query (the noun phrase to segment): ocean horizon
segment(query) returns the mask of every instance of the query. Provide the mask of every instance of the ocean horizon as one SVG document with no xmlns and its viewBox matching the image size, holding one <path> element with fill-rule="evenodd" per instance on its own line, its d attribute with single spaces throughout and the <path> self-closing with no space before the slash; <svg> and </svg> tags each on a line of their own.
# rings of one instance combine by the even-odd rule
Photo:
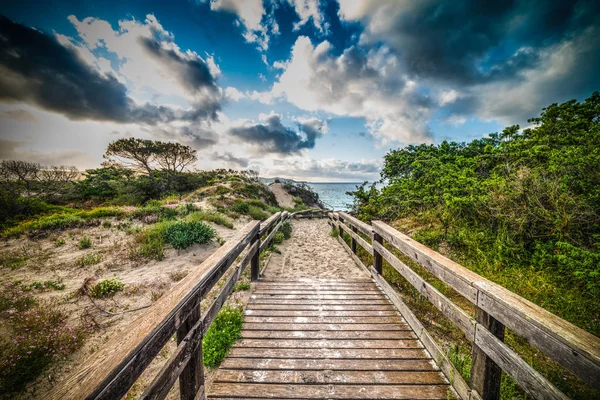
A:
<svg viewBox="0 0 600 400">
<path fill-rule="evenodd" d="M 331 209 L 345 211 L 349 210 L 353 202 L 353 197 L 347 194 L 348 191 L 354 191 L 358 185 L 362 185 L 363 181 L 359 182 L 306 182 L 319 196 L 320 199 L 326 207 Z"/>
</svg>

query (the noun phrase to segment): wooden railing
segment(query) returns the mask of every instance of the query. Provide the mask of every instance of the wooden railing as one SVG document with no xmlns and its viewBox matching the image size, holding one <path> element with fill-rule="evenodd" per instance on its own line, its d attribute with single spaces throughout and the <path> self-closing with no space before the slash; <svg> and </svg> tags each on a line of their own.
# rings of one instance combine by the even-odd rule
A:
<svg viewBox="0 0 600 400">
<path fill-rule="evenodd" d="M 279 228 L 292 215 L 284 211 L 273 215 L 263 223 L 254 220 L 248 224 L 166 294 L 145 310 L 125 329 L 113 335 L 112 339 L 83 363 L 74 373 L 63 381 L 45 397 L 51 399 L 121 399 L 175 333 L 177 338 L 177 348 L 144 392 L 141 399 L 163 399 L 178 379 L 181 400 L 205 399 L 202 357 L 202 339 L 248 264 L 251 264 L 251 280 L 257 279 L 260 271 L 260 252 L 268 245 Z M 200 303 L 203 298 L 226 273 L 235 262 L 236 264 L 214 300 L 204 313 L 200 313 Z"/>
<path fill-rule="evenodd" d="M 340 242 L 359 264 L 371 275 L 401 312 L 462 399 L 499 399 L 501 370 L 505 372 L 524 390 L 535 398 L 544 399 L 563 399 L 568 398 L 503 342 L 505 326 L 524 338 L 532 345 L 570 371 L 593 389 L 600 390 L 600 339 L 502 287 L 480 276 L 421 244 L 380 221 L 373 221 L 371 226 L 343 212 L 329 213 L 330 223 L 340 231 Z M 470 383 L 465 382 L 452 363 L 397 293 L 382 276 L 383 259 L 399 273 L 423 296 L 460 329 L 473 344 Z M 388 248 L 395 248 L 411 259 L 472 303 L 475 311 L 474 316 L 459 307 L 394 255 Z M 373 266 L 366 267 L 357 256 L 357 244 L 372 256 Z M 344 232 L 352 239 L 349 247 L 343 239 Z"/>
</svg>

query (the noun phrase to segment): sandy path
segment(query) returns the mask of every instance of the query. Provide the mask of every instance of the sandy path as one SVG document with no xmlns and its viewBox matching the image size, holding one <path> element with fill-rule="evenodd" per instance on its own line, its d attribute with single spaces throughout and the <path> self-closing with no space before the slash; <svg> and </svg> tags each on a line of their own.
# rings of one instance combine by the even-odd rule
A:
<svg viewBox="0 0 600 400">
<path fill-rule="evenodd" d="M 334 238 L 329 235 L 331 229 L 326 219 L 304 219 L 302 220 L 292 220 L 293 229 L 291 238 L 278 246 L 282 254 L 273 254 L 269 263 L 263 274 L 263 279 L 282 279 L 286 280 L 309 279 L 345 279 L 368 278 L 356 265 L 343 247 Z"/>
<path fill-rule="evenodd" d="M 283 184 L 279 183 L 274 183 L 269 186 L 269 190 L 274 194 L 279 205 L 281 207 L 293 208 L 295 205 L 293 198 L 283 187 Z"/>
</svg>

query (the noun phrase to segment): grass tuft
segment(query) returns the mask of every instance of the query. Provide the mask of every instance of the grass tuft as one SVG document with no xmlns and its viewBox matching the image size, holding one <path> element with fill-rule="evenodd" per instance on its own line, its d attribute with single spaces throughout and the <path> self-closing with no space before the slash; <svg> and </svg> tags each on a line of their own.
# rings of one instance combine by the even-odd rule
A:
<svg viewBox="0 0 600 400">
<path fill-rule="evenodd" d="M 216 368 L 223 360 L 236 340 L 241 337 L 241 331 L 244 319 L 242 307 L 237 307 L 225 306 L 220 311 L 211 325 L 206 335 L 203 340 L 202 346 L 203 354 L 203 362 L 207 367 Z"/>
</svg>

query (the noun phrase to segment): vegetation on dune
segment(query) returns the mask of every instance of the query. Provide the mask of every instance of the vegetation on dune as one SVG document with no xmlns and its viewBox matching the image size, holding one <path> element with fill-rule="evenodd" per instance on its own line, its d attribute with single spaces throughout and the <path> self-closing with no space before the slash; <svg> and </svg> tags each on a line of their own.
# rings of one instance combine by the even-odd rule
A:
<svg viewBox="0 0 600 400">
<path fill-rule="evenodd" d="M 467 143 L 443 142 L 438 145 L 407 146 L 387 153 L 382 173 L 383 189 L 363 184 L 354 191 L 354 212 L 363 220 L 382 219 L 478 273 L 598 336 L 600 330 L 600 174 L 600 93 L 595 93 L 583 102 L 571 101 L 546 107 L 539 117 L 529 120 L 532 126 L 522 130 L 516 125 L 502 131 Z M 437 322 L 429 326 L 442 342 L 452 343 L 449 354 L 466 376 L 470 362 L 470 347 L 451 326 L 439 322 L 444 319 L 393 269 L 384 265 L 384 277 L 398 286 L 421 318 Z M 529 360 L 571 398 L 594 398 L 597 394 L 533 349 L 522 339 L 508 331 L 506 341 Z M 504 377 L 502 387 L 502 398 L 523 396 L 512 381 Z M 421 273 L 440 290 L 460 302 L 450 289 L 421 269 Z"/>
<path fill-rule="evenodd" d="M 211 368 L 216 368 L 226 356 L 229 350 L 236 340 L 241 337 L 241 330 L 243 325 L 244 317 L 243 311 L 241 307 L 225 306 L 219 312 L 203 339 L 202 348 L 203 364 Z"/>
<path fill-rule="evenodd" d="M 202 222 L 192 221 L 181 221 L 168 224 L 164 232 L 164 238 L 166 242 L 170 244 L 176 249 L 184 249 L 194 244 L 202 244 L 207 243 L 216 236 L 215 230 L 208 225 Z"/>
</svg>

